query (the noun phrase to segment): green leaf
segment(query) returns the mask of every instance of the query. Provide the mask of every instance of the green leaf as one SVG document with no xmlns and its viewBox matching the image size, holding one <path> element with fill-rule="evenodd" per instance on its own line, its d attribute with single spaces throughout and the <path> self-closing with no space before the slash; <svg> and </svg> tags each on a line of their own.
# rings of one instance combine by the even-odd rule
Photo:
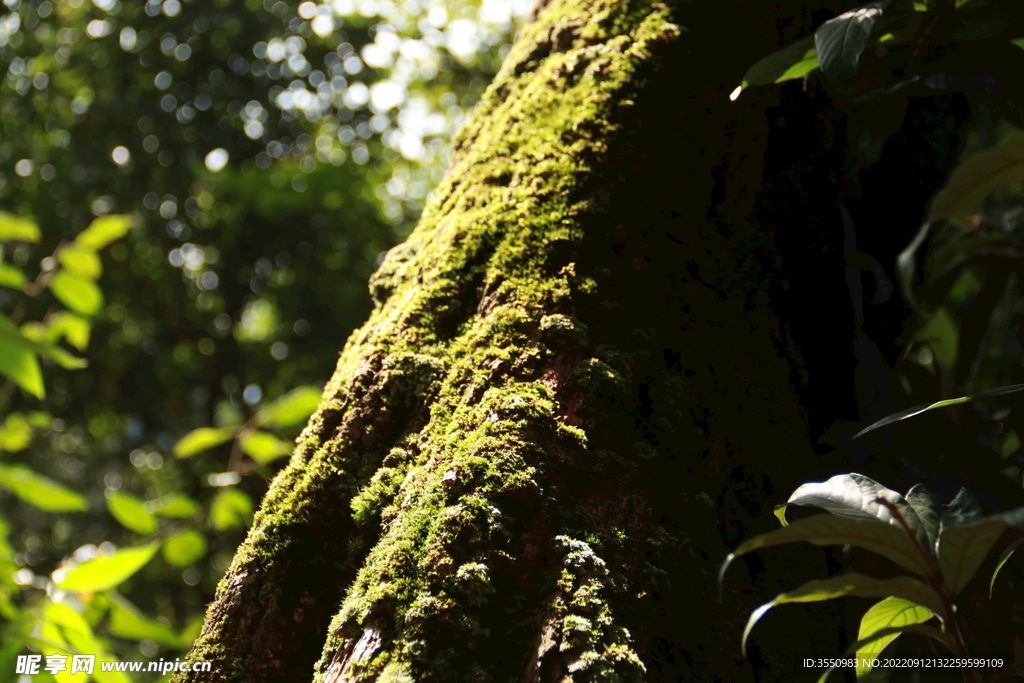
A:
<svg viewBox="0 0 1024 683">
<path fill-rule="evenodd" d="M 174 493 L 163 496 L 147 505 L 154 513 L 164 517 L 175 518 L 183 518 L 188 517 L 197 511 L 200 507 L 195 501 L 180 493 Z"/>
<path fill-rule="evenodd" d="M 95 251 L 124 236 L 129 230 L 131 226 L 131 217 L 127 215 L 110 214 L 97 218 L 81 233 L 75 238 L 75 243 L 83 248 Z"/>
<path fill-rule="evenodd" d="M 0 450 L 12 453 L 21 451 L 28 447 L 31 441 L 33 433 L 33 427 L 29 419 L 20 413 L 11 413 L 0 427 Z"/>
<path fill-rule="evenodd" d="M 892 0 L 876 0 L 844 13 L 824 23 L 814 34 L 815 44 L 822 71 L 828 79 L 838 86 L 842 85 L 846 78 L 857 73 L 860 58 L 876 26 Z"/>
<path fill-rule="evenodd" d="M 799 541 L 806 541 L 820 546 L 831 545 L 854 545 L 887 558 L 904 568 L 920 576 L 926 577 L 933 572 L 930 559 L 922 555 L 916 544 L 899 527 L 880 521 L 864 521 L 828 514 L 822 514 L 798 520 L 785 527 L 748 539 L 729 555 L 719 572 L 719 584 L 721 585 L 725 572 L 735 557 L 763 548 Z"/>
<path fill-rule="evenodd" d="M 72 274 L 66 270 L 59 270 L 51 280 L 50 287 L 56 297 L 69 308 L 75 312 L 85 316 L 93 316 L 101 310 L 103 303 L 103 295 L 98 286 L 92 281 Z"/>
<path fill-rule="evenodd" d="M 0 263 L 0 286 L 21 290 L 27 282 L 27 278 L 21 270 L 12 265 L 4 263 Z"/>
<path fill-rule="evenodd" d="M 230 428 L 217 428 L 203 427 L 194 430 L 183 437 L 173 446 L 172 453 L 179 458 L 188 458 L 227 441 L 235 436 L 237 430 Z"/>
<path fill-rule="evenodd" d="M 224 488 L 215 498 L 212 504 L 209 517 L 211 525 L 217 530 L 221 531 L 231 528 L 244 528 L 248 526 L 253 509 L 252 500 L 244 493 L 234 488 Z"/>
<path fill-rule="evenodd" d="M 163 555 L 168 562 L 175 566 L 182 567 L 190 565 L 203 557 L 207 550 L 207 543 L 203 535 L 194 530 L 188 529 L 170 536 L 166 541 L 163 548 Z"/>
<path fill-rule="evenodd" d="M 140 499 L 121 492 L 114 492 L 106 498 L 107 508 L 113 517 L 126 528 L 144 535 L 154 533 L 158 527 L 157 520 Z"/>
<path fill-rule="evenodd" d="M 907 502 L 915 512 L 924 534 L 923 543 L 930 549 L 936 549 L 939 533 L 943 518 L 946 513 L 940 499 L 922 484 L 917 484 L 911 488 L 906 497 Z"/>
<path fill-rule="evenodd" d="M 857 438 L 871 431 L 909 418 L 934 409 L 967 402 L 983 398 L 987 398 L 1020 392 L 1024 390 L 1024 384 L 1005 386 L 979 392 L 966 396 L 929 403 L 923 403 L 885 417 L 860 431 L 852 438 Z"/>
<path fill-rule="evenodd" d="M 4 330 L 0 325 L 0 342 L 6 342 L 34 354 L 44 355 L 50 358 L 66 369 L 80 369 L 88 366 L 87 360 L 75 356 L 55 345 L 44 343 L 30 337 L 29 334 L 34 334 L 34 330 L 27 327 L 21 331 Z"/>
<path fill-rule="evenodd" d="M 917 303 L 914 298 L 914 278 L 919 258 L 918 253 L 923 245 L 931 235 L 932 227 L 930 223 L 925 223 L 919 230 L 911 242 L 897 257 L 897 275 L 904 295 L 912 306 L 917 308 Z"/>
<path fill-rule="evenodd" d="M 1024 542 L 1024 535 L 1011 543 L 1004 549 L 999 558 L 990 580 L 989 597 L 991 599 L 993 593 L 995 580 L 1000 571 L 1010 558 L 1018 547 Z"/>
<path fill-rule="evenodd" d="M 44 398 L 45 394 L 41 370 L 35 354 L 30 349 L 30 342 L 19 333 L 13 323 L 0 312 L 0 373 L 7 376 L 25 391 L 40 399 Z"/>
<path fill-rule="evenodd" d="M 110 606 L 108 628 L 111 634 L 119 637 L 137 641 L 148 640 L 176 649 L 182 645 L 181 640 L 175 632 L 168 626 L 158 621 L 148 618 L 132 603 L 116 592 L 111 592 L 107 594 L 110 601 Z"/>
<path fill-rule="evenodd" d="M 59 250 L 58 257 L 61 263 L 72 275 L 91 280 L 97 279 L 102 274 L 102 264 L 98 255 L 92 250 L 71 245 Z"/>
<path fill-rule="evenodd" d="M 868 640 L 882 629 L 891 629 L 926 622 L 935 615 L 932 611 L 914 602 L 901 597 L 889 597 L 872 606 L 862 617 L 857 641 L 868 641 L 872 648 L 867 650 L 867 644 L 856 652 L 857 676 L 861 677 L 871 670 L 870 660 L 873 655 L 881 654 L 885 647 L 899 636 L 901 632 L 895 632 L 872 641 Z"/>
<path fill-rule="evenodd" d="M 750 67 L 743 77 L 741 84 L 731 97 L 734 101 L 742 90 L 754 85 L 768 85 L 802 77 L 818 66 L 817 56 L 813 36 L 808 36 L 791 45 L 763 58 Z"/>
<path fill-rule="evenodd" d="M 35 222 L 30 219 L 15 216 L 5 212 L 0 211 L 0 241 L 20 241 L 38 243 L 41 238 L 41 232 Z"/>
<path fill-rule="evenodd" d="M 240 442 L 242 450 L 256 461 L 262 464 L 266 464 L 292 452 L 292 445 L 266 432 L 254 431 L 241 438 Z"/>
<path fill-rule="evenodd" d="M 934 545 L 933 539 L 938 535 L 939 521 L 937 517 L 929 520 L 930 524 L 921 518 L 914 506 L 898 493 L 863 475 L 853 473 L 834 476 L 825 482 L 808 483 L 801 486 L 792 494 L 786 505 L 798 505 L 819 507 L 835 515 L 861 521 L 882 521 L 903 529 L 888 507 L 877 502 L 881 498 L 897 509 L 909 526 L 916 533 L 923 546 L 933 551 Z M 935 504 L 940 505 L 926 489 L 915 487 L 919 501 L 925 495 L 931 496 Z"/>
<path fill-rule="evenodd" d="M 50 342 L 56 341 L 63 336 L 70 344 L 80 351 L 84 351 L 87 347 L 89 342 L 91 327 L 88 320 L 72 313 L 65 311 L 61 311 L 47 317 L 46 325 Z"/>
<path fill-rule="evenodd" d="M 299 387 L 270 403 L 260 410 L 256 416 L 256 423 L 271 427 L 283 427 L 293 425 L 306 420 L 318 407 L 322 394 L 316 387 L 307 385 Z"/>
<path fill-rule="evenodd" d="M 746 642 L 753 627 L 761 617 L 774 606 L 787 603 L 801 603 L 822 601 L 845 596 L 870 597 L 901 597 L 930 609 L 934 612 L 942 612 L 942 599 L 930 586 L 916 578 L 905 576 L 881 579 L 856 573 L 851 573 L 826 579 L 809 581 L 795 590 L 780 594 L 776 598 L 754 610 L 749 618 L 744 631 L 741 645 L 744 656 L 746 655 Z"/>
<path fill-rule="evenodd" d="M 155 542 L 142 546 L 120 550 L 108 557 L 90 560 L 71 570 L 57 585 L 59 589 L 75 592 L 97 592 L 112 588 L 122 583 L 136 573 L 149 562 L 160 547 L 160 543 Z"/>
<path fill-rule="evenodd" d="M 972 494 L 965 488 L 961 487 L 954 499 L 948 504 L 941 523 L 947 527 L 965 524 L 970 524 L 982 520 L 985 516 L 980 505 Z"/>
<path fill-rule="evenodd" d="M 932 626 L 921 624 L 911 624 L 911 625 L 881 629 L 869 637 L 852 643 L 843 654 L 844 657 L 861 650 L 873 642 L 894 634 L 899 635 L 903 633 L 912 633 L 930 638 L 942 644 L 951 652 L 956 652 L 955 644 L 947 634 Z M 825 683 L 828 678 L 835 668 L 831 667 L 824 672 L 818 679 L 818 683 Z"/>
<path fill-rule="evenodd" d="M 944 218 L 954 218 L 980 213 L 987 198 L 993 193 L 1024 182 L 1024 131 L 1016 130 L 1003 137 L 996 145 L 971 154 L 954 169 L 946 184 L 932 200 L 928 220 L 932 222 Z"/>
<path fill-rule="evenodd" d="M 44 511 L 51 512 L 83 511 L 89 508 L 85 497 L 63 486 L 24 467 L 0 467 L 0 484 L 22 500 Z"/>
<path fill-rule="evenodd" d="M 959 525 L 946 528 L 945 521 L 939 537 L 938 552 L 938 560 L 946 588 L 953 597 L 959 594 L 975 574 L 986 556 L 1007 526 L 1003 520 L 992 518 L 965 525 Z"/>
</svg>

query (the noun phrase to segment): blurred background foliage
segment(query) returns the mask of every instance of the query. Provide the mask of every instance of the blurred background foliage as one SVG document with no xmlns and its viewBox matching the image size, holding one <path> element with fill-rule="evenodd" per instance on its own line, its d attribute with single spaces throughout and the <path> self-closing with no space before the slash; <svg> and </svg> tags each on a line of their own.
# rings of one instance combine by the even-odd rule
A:
<svg viewBox="0 0 1024 683">
<path fill-rule="evenodd" d="M 312 409 L 346 339 L 371 309 L 365 283 L 381 253 L 407 234 L 445 166 L 448 142 L 495 72 L 533 2 L 517 0 L 337 0 L 321 3 L 268 0 L 5 0 L 0 10 L 0 376 L 0 680 L 10 680 L 17 654 L 103 653 L 122 660 L 182 657 L 198 632 L 203 612 L 267 485 Z M 96 669 L 95 680 L 128 680 Z M 66 671 L 34 679 L 70 678 Z"/>
</svg>

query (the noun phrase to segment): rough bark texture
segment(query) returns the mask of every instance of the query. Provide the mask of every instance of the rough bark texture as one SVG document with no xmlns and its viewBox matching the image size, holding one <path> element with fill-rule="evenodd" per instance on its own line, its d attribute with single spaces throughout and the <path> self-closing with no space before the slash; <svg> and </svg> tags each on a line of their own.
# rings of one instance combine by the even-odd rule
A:
<svg viewBox="0 0 1024 683">
<path fill-rule="evenodd" d="M 276 478 L 213 603 L 191 659 L 213 661 L 213 671 L 179 680 L 356 682 L 467 681 L 754 681 L 757 669 L 739 655 L 738 638 L 753 596 L 718 602 L 714 574 L 732 544 L 771 525 L 770 508 L 818 464 L 809 434 L 844 410 L 830 405 L 821 387 L 835 381 L 836 404 L 848 401 L 852 351 L 841 346 L 815 357 L 813 330 L 853 335 L 835 208 L 837 160 L 830 108 L 795 87 L 726 98 L 747 65 L 850 3 L 699 3 L 668 6 L 643 0 L 553 0 L 524 32 L 456 145 L 452 167 L 410 239 L 390 253 L 370 284 L 376 307 L 370 321 L 348 341 L 319 409 L 287 468 Z M 803 652 L 839 652 L 839 639 L 814 623 L 810 634 L 791 634 Z M 795 261 L 799 294 L 786 276 Z"/>
</svg>

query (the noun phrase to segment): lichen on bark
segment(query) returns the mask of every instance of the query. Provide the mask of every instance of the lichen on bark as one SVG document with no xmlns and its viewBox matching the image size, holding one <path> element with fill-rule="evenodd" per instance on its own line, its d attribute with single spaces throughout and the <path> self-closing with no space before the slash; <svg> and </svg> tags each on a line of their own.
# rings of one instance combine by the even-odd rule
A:
<svg viewBox="0 0 1024 683">
<path fill-rule="evenodd" d="M 189 681 L 526 681 L 742 680 L 732 614 L 713 604 L 713 574 L 727 541 L 753 514 L 771 478 L 752 454 L 771 460 L 808 449 L 777 316 L 769 305 L 777 266 L 761 257 L 772 241 L 743 220 L 754 213 L 754 198 L 735 197 L 731 233 L 706 222 L 715 160 L 699 158 L 701 123 L 670 144 L 692 153 L 692 185 L 675 204 L 644 203 L 636 185 L 652 177 L 662 144 L 638 125 L 664 102 L 665 64 L 681 56 L 681 7 L 640 0 L 554 0 L 523 33 L 455 145 L 451 168 L 407 241 L 391 251 L 369 284 L 376 306 L 370 320 L 348 340 L 323 399 L 286 468 L 275 479 L 213 602 L 190 659 L 214 662 L 210 674 L 189 674 Z M 705 621 L 697 628 L 686 620 L 696 613 Z M 709 73 L 690 81 L 717 83 Z"/>
</svg>

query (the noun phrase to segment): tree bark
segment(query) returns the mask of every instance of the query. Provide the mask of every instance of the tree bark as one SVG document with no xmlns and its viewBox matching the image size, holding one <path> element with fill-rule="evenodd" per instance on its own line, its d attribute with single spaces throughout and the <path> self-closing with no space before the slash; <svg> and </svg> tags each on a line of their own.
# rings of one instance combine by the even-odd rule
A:
<svg viewBox="0 0 1024 683">
<path fill-rule="evenodd" d="M 451 168 L 409 240 L 391 251 L 370 284 L 376 307 L 368 323 L 349 339 L 323 399 L 288 466 L 274 481 L 218 592 L 190 659 L 213 662 L 212 672 L 179 677 L 191 681 L 523 681 L 751 681 L 757 668 L 740 657 L 739 637 L 752 601 L 740 569 L 718 601 L 715 575 L 728 550 L 746 535 L 772 527 L 771 507 L 818 468 L 846 465 L 815 454 L 812 438 L 852 405 L 854 319 L 844 277 L 836 169 L 843 165 L 835 116 L 825 98 L 793 87 L 751 92 L 732 104 L 727 97 L 749 64 L 852 3 L 818 2 L 662 4 L 643 0 L 553 0 L 523 33 L 455 147 Z M 838 636 L 821 635 L 815 623 L 798 651 L 840 653 Z M 837 340 L 827 352 L 816 347 L 816 333 Z M 808 578 L 825 573 L 820 562 L 804 568 Z"/>
</svg>

